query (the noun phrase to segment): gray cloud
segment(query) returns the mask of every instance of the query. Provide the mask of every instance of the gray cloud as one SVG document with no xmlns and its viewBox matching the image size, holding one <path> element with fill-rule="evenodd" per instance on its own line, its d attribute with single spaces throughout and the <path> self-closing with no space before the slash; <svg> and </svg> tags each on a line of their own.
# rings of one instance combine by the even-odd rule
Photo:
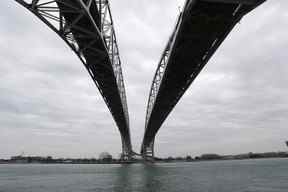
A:
<svg viewBox="0 0 288 192">
<path fill-rule="evenodd" d="M 156 150 L 158 155 L 196 155 L 209 152 L 222 153 L 239 153 L 253 151 L 285 150 L 283 143 L 287 139 L 288 91 L 286 84 L 288 68 L 286 64 L 288 43 L 287 32 L 288 25 L 287 13 L 288 3 L 284 0 L 269 1 L 247 16 L 236 27 L 192 85 L 164 124 L 157 137 Z M 29 154 L 42 155 L 87 157 L 96 156 L 103 151 L 108 151 L 116 155 L 120 152 L 120 137 L 114 122 L 98 91 L 79 60 L 59 38 L 26 10 L 11 1 L 0 2 L 3 10 L 0 14 L 0 53 L 0 132 L 0 157 L 8 157 L 23 151 Z M 122 1 L 110 0 L 117 35 L 127 92 L 133 142 L 135 149 L 139 150 L 144 130 L 145 111 L 151 82 L 162 51 L 174 26 L 178 12 L 178 6 L 183 4 L 183 0 L 175 1 L 170 0 L 152 1 Z"/>
</svg>

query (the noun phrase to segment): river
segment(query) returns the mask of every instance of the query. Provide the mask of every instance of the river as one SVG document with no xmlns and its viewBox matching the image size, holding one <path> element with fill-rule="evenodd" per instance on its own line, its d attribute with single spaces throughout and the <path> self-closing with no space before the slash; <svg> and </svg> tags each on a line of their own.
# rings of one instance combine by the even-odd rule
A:
<svg viewBox="0 0 288 192">
<path fill-rule="evenodd" d="M 244 160 L 222 161 L 196 162 L 185 163 L 155 164 L 107 165 L 67 165 L 61 164 L 57 165 L 29 164 L 0 165 L 0 192 L 288 192 L 288 159 L 262 159 L 260 160 Z"/>
</svg>

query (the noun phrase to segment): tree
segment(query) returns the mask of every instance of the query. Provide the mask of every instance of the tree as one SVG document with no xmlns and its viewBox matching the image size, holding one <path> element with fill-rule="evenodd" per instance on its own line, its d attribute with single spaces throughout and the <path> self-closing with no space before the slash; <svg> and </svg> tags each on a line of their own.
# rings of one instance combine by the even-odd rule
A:
<svg viewBox="0 0 288 192">
<path fill-rule="evenodd" d="M 189 155 L 187 156 L 186 157 L 186 161 L 192 161 L 192 157 Z"/>
</svg>

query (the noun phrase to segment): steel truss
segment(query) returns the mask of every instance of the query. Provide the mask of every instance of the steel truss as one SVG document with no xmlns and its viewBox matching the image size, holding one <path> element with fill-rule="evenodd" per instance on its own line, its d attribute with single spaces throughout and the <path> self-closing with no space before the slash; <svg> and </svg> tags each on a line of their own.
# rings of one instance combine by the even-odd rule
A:
<svg viewBox="0 0 288 192">
<path fill-rule="evenodd" d="M 29 10 L 51 29 L 60 36 L 79 58 L 87 70 L 101 94 L 115 121 L 121 133 L 123 158 L 129 158 L 133 153 L 131 143 L 129 125 L 129 117 L 125 90 L 118 47 L 115 34 L 111 12 L 108 0 L 28 0 L 14 0 Z"/>
<path fill-rule="evenodd" d="M 154 147 L 155 137 L 162 124 L 194 80 L 224 40 L 236 24 L 240 21 L 243 16 L 264 2 L 266 0 L 186 0 L 185 6 L 179 16 L 174 30 L 166 46 L 162 55 L 155 74 L 150 91 L 146 113 L 145 126 L 145 131 L 141 149 L 142 156 L 147 157 L 154 157 Z M 218 4 L 221 6 L 217 14 Z M 205 12 L 208 10 L 212 12 Z M 214 25 L 218 23 L 219 26 Z"/>
<path fill-rule="evenodd" d="M 155 103 L 163 76 L 167 66 L 167 64 L 172 47 L 173 42 L 175 38 L 176 32 L 181 18 L 181 14 L 180 14 L 177 20 L 177 22 L 174 30 L 173 31 L 163 52 L 159 63 L 157 67 L 156 72 L 154 76 L 150 90 L 148 102 L 146 112 L 145 126 L 145 130 L 146 132 L 148 126 L 150 117 Z M 154 157 L 154 142 L 155 138 L 153 138 L 149 144 L 141 147 L 141 154 L 143 154 L 144 158 Z"/>
</svg>

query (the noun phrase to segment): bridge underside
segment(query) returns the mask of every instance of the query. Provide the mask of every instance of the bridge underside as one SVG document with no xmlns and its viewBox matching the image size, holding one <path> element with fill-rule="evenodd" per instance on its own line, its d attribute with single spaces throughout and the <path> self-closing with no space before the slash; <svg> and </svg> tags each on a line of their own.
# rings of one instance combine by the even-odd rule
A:
<svg viewBox="0 0 288 192">
<path fill-rule="evenodd" d="M 28 9 L 61 37 L 76 54 L 82 62 L 95 83 L 111 113 L 121 133 L 123 156 L 128 157 L 132 154 L 132 149 L 130 137 L 128 112 L 125 89 L 123 79 L 120 58 L 109 5 L 108 0 L 71 0 L 67 1 L 63 0 L 34 0 L 30 1 L 18 0 L 14 0 Z"/>
<path fill-rule="evenodd" d="M 187 0 L 183 11 L 180 15 L 176 26 L 165 49 L 155 75 L 150 92 L 147 109 L 145 131 L 141 152 L 145 156 L 150 155 L 154 156 L 154 140 L 157 133 L 164 121 L 188 88 L 227 36 L 233 28 L 240 20 L 243 16 L 264 2 L 266 0 Z"/>
</svg>

